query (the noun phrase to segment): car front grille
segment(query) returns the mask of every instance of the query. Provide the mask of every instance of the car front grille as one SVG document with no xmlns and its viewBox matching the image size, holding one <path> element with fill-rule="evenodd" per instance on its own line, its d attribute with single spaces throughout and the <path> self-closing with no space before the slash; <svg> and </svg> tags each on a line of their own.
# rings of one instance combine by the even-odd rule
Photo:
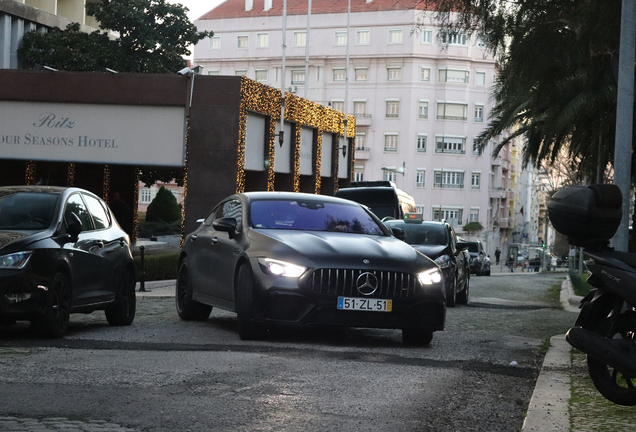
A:
<svg viewBox="0 0 636 432">
<path fill-rule="evenodd" d="M 418 283 L 417 278 L 413 275 L 401 272 L 353 269 L 318 269 L 313 272 L 306 281 L 305 288 L 315 292 L 340 296 L 362 297 L 356 287 L 356 282 L 359 276 L 367 272 L 373 274 L 377 278 L 378 284 L 377 290 L 371 295 L 364 297 L 387 298 L 402 298 L 412 296 L 415 294 Z"/>
</svg>

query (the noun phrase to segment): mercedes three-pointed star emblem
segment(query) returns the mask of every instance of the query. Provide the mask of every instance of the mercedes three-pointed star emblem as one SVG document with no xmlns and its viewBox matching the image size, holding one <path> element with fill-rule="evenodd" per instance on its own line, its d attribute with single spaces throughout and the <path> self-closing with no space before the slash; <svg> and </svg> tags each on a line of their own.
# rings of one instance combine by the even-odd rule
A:
<svg viewBox="0 0 636 432">
<path fill-rule="evenodd" d="M 369 272 L 365 272 L 358 277 L 356 281 L 356 287 L 359 293 L 366 296 L 372 295 L 377 290 L 378 286 L 378 279 L 374 274 Z"/>
</svg>

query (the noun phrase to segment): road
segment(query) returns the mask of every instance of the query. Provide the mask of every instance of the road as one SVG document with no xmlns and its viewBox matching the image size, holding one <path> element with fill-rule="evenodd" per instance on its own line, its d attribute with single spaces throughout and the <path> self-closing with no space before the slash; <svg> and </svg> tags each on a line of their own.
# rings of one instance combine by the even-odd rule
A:
<svg viewBox="0 0 636 432">
<path fill-rule="evenodd" d="M 469 305 L 448 309 L 446 331 L 436 333 L 429 348 L 404 347 L 398 330 L 348 329 L 344 330 L 276 331 L 263 341 L 241 341 L 236 334 L 235 315 L 215 309 L 210 319 L 202 323 L 180 321 L 174 309 L 174 299 L 140 299 L 135 323 L 131 327 L 109 328 L 102 313 L 72 316 L 69 335 L 60 340 L 39 340 L 26 324 L 0 329 L 0 430 L 158 431 L 520 431 L 543 357 L 543 342 L 552 335 L 564 333 L 572 323 L 572 315 L 558 309 L 556 305 L 544 304 L 546 288 L 563 280 L 563 274 L 530 273 L 471 278 L 471 299 Z M 503 304 L 495 299 L 511 300 Z"/>
</svg>

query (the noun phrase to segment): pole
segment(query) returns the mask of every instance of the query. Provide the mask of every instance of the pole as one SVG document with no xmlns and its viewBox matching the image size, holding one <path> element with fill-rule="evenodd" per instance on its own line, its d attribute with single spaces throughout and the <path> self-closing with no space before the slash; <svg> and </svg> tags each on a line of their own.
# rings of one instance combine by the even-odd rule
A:
<svg viewBox="0 0 636 432">
<path fill-rule="evenodd" d="M 281 85 L 281 116 L 280 123 L 279 140 L 279 144 L 281 148 L 284 143 L 284 129 L 285 107 L 285 61 L 286 39 L 286 27 L 287 11 L 286 7 L 287 3 L 287 0 L 284 0 L 283 5 L 283 17 L 282 40 L 282 62 Z M 304 78 L 307 80 L 307 77 Z"/>
<path fill-rule="evenodd" d="M 309 54 L 310 32 L 310 20 L 311 16 L 312 0 L 309 0 L 308 3 L 307 26 L 306 36 L 305 61 L 305 79 L 304 98 L 307 99 L 308 95 L 308 91 L 309 59 Z"/>
<path fill-rule="evenodd" d="M 629 239 L 630 200 L 632 133 L 633 128 L 634 74 L 636 35 L 636 6 L 634 0 L 622 0 L 619 60 L 615 151 L 614 158 L 614 183 L 620 187 L 623 199 L 622 208 L 622 219 L 616 234 L 611 242 L 617 251 L 627 252 Z"/>
<path fill-rule="evenodd" d="M 143 245 L 139 247 L 140 251 L 140 264 L 141 268 L 139 276 L 140 276 L 140 287 L 139 291 L 142 292 L 147 292 L 145 288 L 145 268 L 144 257 L 145 245 L 144 247 Z"/>
<path fill-rule="evenodd" d="M 347 146 L 347 122 L 348 100 L 348 91 L 349 69 L 349 57 L 350 35 L 350 22 L 351 4 L 351 0 L 348 0 L 347 19 L 347 37 L 346 56 L 345 79 L 345 99 L 344 106 L 345 104 L 344 112 L 345 110 L 344 129 L 344 146 Z"/>
</svg>

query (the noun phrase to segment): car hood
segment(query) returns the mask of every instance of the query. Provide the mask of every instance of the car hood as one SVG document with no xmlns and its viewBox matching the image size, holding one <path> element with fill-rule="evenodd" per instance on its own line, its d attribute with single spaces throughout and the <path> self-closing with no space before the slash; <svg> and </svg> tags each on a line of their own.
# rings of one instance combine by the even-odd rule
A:
<svg viewBox="0 0 636 432">
<path fill-rule="evenodd" d="M 447 245 L 411 245 L 414 249 L 420 252 L 433 260 L 440 256 L 447 249 Z"/>
<path fill-rule="evenodd" d="M 289 259 L 313 268 L 329 267 L 334 268 L 345 268 L 366 266 L 391 270 L 412 272 L 436 266 L 431 260 L 416 251 L 409 245 L 393 237 L 310 231 L 268 230 L 251 230 L 250 235 L 253 241 L 253 246 L 250 252 L 251 256 L 272 256 L 279 259 Z"/>
<path fill-rule="evenodd" d="M 28 232 L 22 231 L 0 231 L 0 253 L 11 252 L 15 249 L 22 247 L 40 239 L 48 236 L 46 232 L 42 231 L 35 232 L 29 231 Z"/>
</svg>

